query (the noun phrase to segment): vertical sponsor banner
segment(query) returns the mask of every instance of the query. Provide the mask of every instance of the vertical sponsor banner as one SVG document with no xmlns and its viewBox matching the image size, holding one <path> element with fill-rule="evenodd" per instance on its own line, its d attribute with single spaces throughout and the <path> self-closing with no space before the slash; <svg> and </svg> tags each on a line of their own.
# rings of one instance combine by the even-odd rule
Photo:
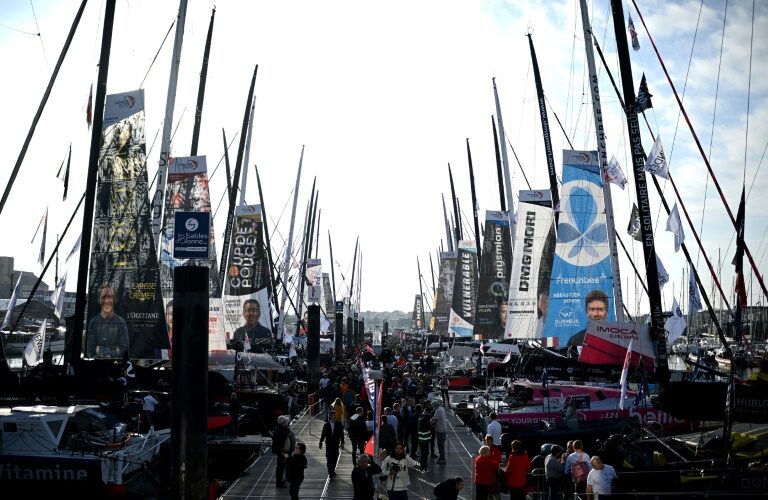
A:
<svg viewBox="0 0 768 500">
<path fill-rule="evenodd" d="M 85 356 L 120 358 L 127 353 L 131 358 L 160 359 L 169 347 L 163 310 L 156 250 L 151 230 L 146 163 L 145 122 L 143 91 L 136 91 L 111 95 L 106 97 L 95 208 L 89 275 L 89 292 Z"/>
<path fill-rule="evenodd" d="M 464 337 L 471 337 L 473 333 L 473 327 L 475 319 L 474 308 L 476 302 L 478 274 L 475 242 L 471 240 L 460 240 L 458 247 L 458 254 L 448 329 L 449 336 Z"/>
<path fill-rule="evenodd" d="M 163 222 L 160 241 L 160 271 L 161 287 L 165 308 L 169 342 L 172 337 L 173 319 L 173 269 L 180 265 L 209 266 L 209 351 L 226 350 L 226 341 L 222 316 L 221 298 L 216 295 L 219 289 L 218 278 L 218 268 L 215 244 L 215 235 L 212 220 L 210 231 L 210 250 L 208 259 L 177 259 L 173 257 L 173 245 L 175 229 L 175 213 L 179 211 L 200 212 L 211 212 L 206 156 L 202 156 L 170 158 L 169 163 Z"/>
<path fill-rule="evenodd" d="M 450 308 L 452 301 L 454 284 L 456 272 L 457 252 L 440 252 L 440 266 L 434 311 L 434 332 L 442 337 L 448 334 L 448 324 Z"/>
<path fill-rule="evenodd" d="M 272 337 L 269 310 L 269 272 L 266 252 L 263 243 L 262 211 L 260 205 L 241 205 L 236 207 L 234 224 L 225 277 L 223 302 L 224 326 L 227 338 L 243 342 Z"/>
<path fill-rule="evenodd" d="M 615 321 L 615 313 L 613 307 L 612 274 L 601 179 L 599 173 L 597 151 L 578 151 L 564 150 L 561 208 L 558 224 L 556 246 L 551 278 L 549 310 L 545 326 L 546 337 L 557 337 L 560 345 L 581 345 L 585 335 L 587 319 L 585 299 L 589 296 L 607 297 L 607 306 L 602 313 L 588 319 Z"/>
<path fill-rule="evenodd" d="M 512 263 L 507 320 L 505 331 L 505 338 L 529 339 L 541 338 L 547 311 L 552 261 L 554 252 L 554 237 L 553 214 L 551 206 L 551 190 L 521 190 L 519 196 L 517 233 L 516 238 L 516 251 Z"/>
<path fill-rule="evenodd" d="M 480 273 L 475 314 L 474 336 L 478 339 L 490 339 L 503 337 L 507 319 L 511 256 L 511 246 L 509 213 L 505 211 L 486 211 L 484 240 L 480 268 Z"/>
<path fill-rule="evenodd" d="M 327 325 L 327 333 L 331 333 L 335 332 L 335 307 L 333 295 L 329 273 L 322 273 L 322 281 L 324 300 L 324 309 L 323 313 L 326 319 Z"/>
<path fill-rule="evenodd" d="M 424 330 L 424 325 L 425 317 L 424 319 L 423 301 L 421 295 L 417 294 L 415 296 L 411 324 L 411 331 L 415 332 Z"/>
<path fill-rule="evenodd" d="M 310 290 L 310 287 L 321 287 L 320 292 L 321 300 L 315 302 L 322 304 L 322 272 L 321 259 L 307 259 L 306 270 L 306 277 L 307 281 L 304 288 L 304 299 L 306 303 L 312 303 L 309 298 L 311 293 L 316 293 L 317 289 L 314 291 Z"/>
</svg>

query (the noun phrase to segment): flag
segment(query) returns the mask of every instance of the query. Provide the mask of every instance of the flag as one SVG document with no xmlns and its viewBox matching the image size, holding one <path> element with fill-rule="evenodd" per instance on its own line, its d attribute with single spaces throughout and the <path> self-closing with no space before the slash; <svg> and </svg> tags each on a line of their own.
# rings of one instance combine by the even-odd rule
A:
<svg viewBox="0 0 768 500">
<path fill-rule="evenodd" d="M 675 252 L 678 252 L 685 239 L 683 228 L 678 209 L 676 202 L 672 209 L 670 212 L 666 225 L 666 230 L 674 234 Z"/>
<path fill-rule="evenodd" d="M 21 292 L 21 279 L 24 272 L 20 271 L 18 279 L 11 296 L 3 323 L 0 325 L 0 329 L 4 329 L 9 325 L 12 318 L 16 303 L 19 296 Z"/>
<path fill-rule="evenodd" d="M 47 319 L 45 319 L 39 329 L 26 346 L 23 353 L 25 365 L 32 367 L 38 365 L 41 361 L 44 348 Z"/>
<path fill-rule="evenodd" d="M 73 247 L 67 256 L 65 263 L 69 261 L 69 259 L 79 251 L 81 243 L 82 236 L 82 232 L 78 237 L 78 238 Z"/>
<path fill-rule="evenodd" d="M 612 156 L 611 159 L 605 169 L 604 176 L 604 181 L 616 184 L 623 190 L 627 182 L 625 175 L 620 165 L 614 156 Z"/>
<path fill-rule="evenodd" d="M 672 314 L 665 322 L 664 327 L 668 334 L 668 342 L 672 343 L 673 342 L 682 335 L 687 325 L 685 318 L 676 299 L 673 299 Z"/>
<path fill-rule="evenodd" d="M 652 94 L 650 94 L 647 83 L 645 74 L 643 73 L 640 84 L 638 92 L 636 97 L 635 108 L 637 113 L 641 113 L 648 109 L 653 107 L 651 100 Z"/>
<path fill-rule="evenodd" d="M 735 281 L 736 303 L 736 308 L 734 312 L 734 318 L 736 329 L 735 339 L 740 342 L 743 325 L 742 323 L 743 315 L 743 311 L 747 306 L 747 297 L 743 269 L 743 260 L 745 249 L 744 233 L 745 227 L 745 193 L 743 187 L 736 219 L 737 240 L 736 253 L 732 263 L 735 267 L 736 277 Z"/>
<path fill-rule="evenodd" d="M 65 294 L 65 290 L 67 274 L 66 273 L 61 277 L 52 297 L 52 301 L 54 305 L 54 312 L 57 317 L 61 320 L 63 320 L 63 313 Z"/>
<path fill-rule="evenodd" d="M 636 241 L 642 241 L 641 228 L 641 224 L 638 207 L 633 202 L 633 205 L 629 223 L 627 230 L 628 234 Z"/>
<path fill-rule="evenodd" d="M 657 136 L 651 151 L 646 160 L 644 166 L 644 170 L 653 174 L 659 177 L 662 177 L 668 180 L 668 169 L 663 148 L 661 142 L 660 136 Z"/>
<path fill-rule="evenodd" d="M 695 278 L 696 276 L 692 266 L 689 263 L 689 311 L 699 311 L 702 309 L 702 305 L 699 290 Z"/>
<path fill-rule="evenodd" d="M 620 379 L 621 393 L 619 403 L 619 409 L 624 410 L 624 400 L 626 396 L 627 388 L 628 371 L 631 359 L 632 353 L 632 347 L 634 339 L 630 339 L 625 358 L 622 370 Z"/>
<path fill-rule="evenodd" d="M 636 32 L 634 24 L 630 13 L 628 16 L 628 30 L 631 37 L 631 41 L 632 45 L 634 51 L 640 51 L 640 46 L 637 32 Z"/>
<path fill-rule="evenodd" d="M 91 83 L 89 94 L 87 105 L 86 116 L 86 120 L 89 130 L 92 124 L 93 114 L 92 107 L 93 109 L 92 102 L 93 93 L 92 92 L 93 86 Z"/>
<path fill-rule="evenodd" d="M 68 157 L 67 161 L 67 165 L 64 176 L 63 181 L 64 185 L 63 198 L 64 202 L 67 198 L 68 187 L 70 170 L 71 160 L 71 144 L 70 144 Z"/>
<path fill-rule="evenodd" d="M 44 220 L 43 231 L 41 241 L 41 245 L 38 256 L 38 264 L 42 267 L 44 266 L 45 258 L 45 253 L 47 230 L 47 226 L 48 208 L 46 208 L 45 214 L 43 218 Z"/>
<path fill-rule="evenodd" d="M 669 280 L 669 276 L 662 262 L 656 253 L 656 259 L 659 287 L 662 288 Z"/>
</svg>

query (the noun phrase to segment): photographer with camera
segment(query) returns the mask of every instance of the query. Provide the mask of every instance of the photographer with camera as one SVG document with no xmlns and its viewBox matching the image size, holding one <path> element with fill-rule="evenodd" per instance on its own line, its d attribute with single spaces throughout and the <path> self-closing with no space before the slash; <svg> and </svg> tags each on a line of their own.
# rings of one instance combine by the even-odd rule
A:
<svg viewBox="0 0 768 500">
<path fill-rule="evenodd" d="M 408 500 L 407 490 L 410 483 L 409 472 L 409 468 L 418 466 L 418 462 L 405 453 L 404 445 L 398 442 L 395 446 L 394 454 L 386 458 L 382 464 L 382 474 L 380 478 L 386 487 L 389 500 Z"/>
</svg>

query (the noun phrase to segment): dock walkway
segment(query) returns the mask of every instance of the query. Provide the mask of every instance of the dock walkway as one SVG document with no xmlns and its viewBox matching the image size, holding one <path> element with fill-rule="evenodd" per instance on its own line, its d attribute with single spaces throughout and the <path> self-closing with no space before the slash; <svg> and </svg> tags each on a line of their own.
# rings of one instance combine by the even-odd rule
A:
<svg viewBox="0 0 768 500">
<path fill-rule="evenodd" d="M 300 498 L 346 500 L 354 498 L 350 475 L 353 468 L 349 438 L 340 454 L 335 478 L 331 479 L 327 474 L 325 450 L 318 447 L 324 420 L 322 413 L 314 416 L 305 412 L 292 422 L 291 427 L 298 441 L 306 444 L 308 466 L 299 494 Z M 465 500 L 474 499 L 473 484 L 473 458 L 480 446 L 480 442 L 469 431 L 456 416 L 448 412 L 449 427 L 446 445 L 446 464 L 436 464 L 434 459 L 430 459 L 430 472 L 422 473 L 415 470 L 410 471 L 409 499 L 434 499 L 433 489 L 436 484 L 448 478 L 460 476 L 465 479 L 465 487 L 458 498 Z M 275 477 L 276 457 L 268 449 L 219 497 L 224 500 L 289 499 L 288 488 L 276 488 Z"/>
</svg>

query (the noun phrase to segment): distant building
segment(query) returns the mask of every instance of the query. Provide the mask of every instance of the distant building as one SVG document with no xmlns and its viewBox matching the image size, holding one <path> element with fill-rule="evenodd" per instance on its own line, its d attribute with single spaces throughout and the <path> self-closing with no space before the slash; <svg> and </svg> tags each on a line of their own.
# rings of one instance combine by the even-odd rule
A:
<svg viewBox="0 0 768 500">
<path fill-rule="evenodd" d="M 14 257 L 0 256 L 0 298 L 8 299 L 12 296 L 13 290 L 21 273 L 21 287 L 22 297 L 28 296 L 38 279 L 34 273 L 25 271 L 18 271 L 14 269 Z M 38 287 L 38 292 L 43 291 L 48 291 L 49 287 L 43 280 Z"/>
<path fill-rule="evenodd" d="M 25 271 L 18 271 L 14 269 L 14 257 L 0 256 L 0 319 L 5 316 L 15 286 L 21 274 L 20 291 L 14 313 L 14 320 L 17 318 L 30 296 L 32 289 L 39 278 L 34 273 Z M 48 319 L 50 323 L 58 324 L 58 320 L 55 316 L 53 304 L 51 299 L 54 291 L 42 280 L 25 311 L 24 324 L 32 324 L 39 323 L 44 319 Z M 75 302 L 75 294 L 71 292 L 66 292 L 65 297 L 63 316 L 74 314 Z"/>
</svg>

